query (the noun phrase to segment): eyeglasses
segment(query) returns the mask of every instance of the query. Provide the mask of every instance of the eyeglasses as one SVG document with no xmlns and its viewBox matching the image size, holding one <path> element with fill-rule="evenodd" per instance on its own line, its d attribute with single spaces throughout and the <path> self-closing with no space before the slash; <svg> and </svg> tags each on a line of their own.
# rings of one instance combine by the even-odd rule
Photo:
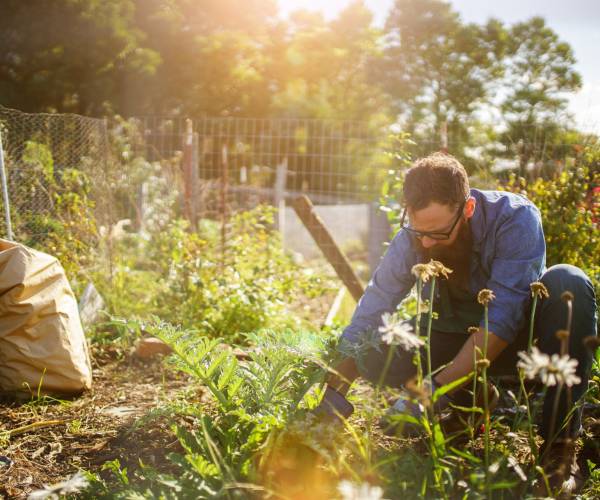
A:
<svg viewBox="0 0 600 500">
<path fill-rule="evenodd" d="M 407 208 L 405 206 L 401 220 L 401 228 L 405 230 L 419 239 L 426 237 L 430 238 L 434 240 L 448 240 L 453 231 L 458 223 L 462 215 L 464 206 L 465 206 L 467 200 L 464 200 L 460 206 L 451 227 L 447 232 L 437 231 L 419 231 L 412 228 L 407 225 L 405 225 L 405 221 L 407 212 Z"/>
</svg>

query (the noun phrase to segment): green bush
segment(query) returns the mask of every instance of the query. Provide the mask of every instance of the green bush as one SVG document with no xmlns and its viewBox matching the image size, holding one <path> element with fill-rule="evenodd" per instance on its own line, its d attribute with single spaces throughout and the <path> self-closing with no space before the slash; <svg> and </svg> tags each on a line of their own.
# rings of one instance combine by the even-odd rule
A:
<svg viewBox="0 0 600 500">
<path fill-rule="evenodd" d="M 101 293 L 106 298 L 109 312 L 117 316 L 143 318 L 152 315 L 187 328 L 195 328 L 213 337 L 224 337 L 233 342 L 242 340 L 241 334 L 263 328 L 300 326 L 302 321 L 290 308 L 296 295 L 318 296 L 331 289 L 326 280 L 296 265 L 283 249 L 278 233 L 272 230 L 273 210 L 264 206 L 234 215 L 228 225 L 228 237 L 225 250 L 221 248 L 220 233 L 214 221 L 202 220 L 198 232 L 190 232 L 186 221 L 174 220 L 162 230 L 149 234 L 147 238 L 130 235 L 113 250 L 117 256 L 111 277 L 99 272 L 93 277 Z"/>
<path fill-rule="evenodd" d="M 579 266 L 592 280 L 597 290 L 600 283 L 600 237 L 597 224 L 598 210 L 590 203 L 589 194 L 591 187 L 600 183 L 600 175 L 592 172 L 589 164 L 565 170 L 553 178 L 546 180 L 539 178 L 531 182 L 513 175 L 501 188 L 524 195 L 539 208 L 541 212 L 547 248 L 547 266 L 563 263 Z M 589 162 L 594 158 L 588 156 Z"/>
<path fill-rule="evenodd" d="M 10 159 L 7 163 L 13 189 L 11 193 L 11 215 L 16 241 L 51 254 L 58 258 L 71 279 L 81 277 L 82 269 L 92 262 L 98 235 L 93 211 L 94 203 L 90 197 L 91 185 L 89 178 L 83 169 L 60 167 L 55 165 L 51 150 L 47 145 L 31 140 L 26 142 L 22 156 L 18 159 Z"/>
</svg>

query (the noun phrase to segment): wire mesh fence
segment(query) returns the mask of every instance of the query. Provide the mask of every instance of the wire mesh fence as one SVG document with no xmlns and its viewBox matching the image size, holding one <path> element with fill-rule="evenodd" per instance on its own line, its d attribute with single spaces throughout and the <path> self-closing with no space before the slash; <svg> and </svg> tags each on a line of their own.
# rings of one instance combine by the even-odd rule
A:
<svg viewBox="0 0 600 500">
<path fill-rule="evenodd" d="M 356 248 L 363 247 L 365 255 L 371 254 L 371 260 L 379 258 L 382 248 L 381 244 L 389 235 L 384 216 L 375 213 L 381 182 L 390 160 L 384 153 L 387 136 L 384 130 L 362 122 L 323 120 L 291 119 L 207 118 L 190 120 L 178 119 L 162 119 L 154 117 L 141 120 L 140 126 L 143 131 L 143 155 L 153 161 L 181 156 L 183 187 L 182 191 L 184 212 L 194 226 L 202 218 L 217 220 L 221 225 L 221 244 L 226 252 L 227 241 L 230 237 L 228 221 L 233 213 L 263 204 L 273 205 L 277 210 L 275 225 L 282 233 L 286 246 L 310 257 L 319 254 L 319 250 L 291 207 L 291 201 L 301 195 L 307 195 L 332 231 L 337 242 Z M 367 252 L 368 241 L 374 242 L 371 251 Z"/>
<path fill-rule="evenodd" d="M 208 221 L 219 230 L 218 244 L 226 264 L 234 214 L 265 204 L 276 208 L 274 227 L 280 231 L 286 247 L 309 259 L 323 254 L 335 255 L 330 246 L 336 243 L 355 262 L 368 262 L 371 269 L 376 265 L 390 233 L 387 221 L 377 208 L 382 184 L 390 167 L 389 129 L 381 125 L 353 121 L 302 119 L 199 118 L 195 119 L 147 117 L 123 121 L 110 121 L 74 115 L 28 114 L 0 107 L 0 131 L 2 136 L 10 213 L 15 240 L 55 253 L 78 247 L 83 254 L 103 237 L 109 248 L 114 228 L 129 219 L 133 231 L 143 232 L 160 218 L 182 216 L 193 229 Z M 517 167 L 525 162 L 535 172 L 548 168 L 564 168 L 578 159 L 582 145 L 561 144 L 533 130 L 531 143 L 514 141 L 502 153 L 504 163 L 496 161 L 497 166 Z M 303 195 L 309 198 L 333 238 L 318 244 L 292 206 L 294 200 Z M 420 156 L 445 147 L 452 153 L 461 145 L 449 143 L 442 137 L 410 146 L 414 156 Z M 4 219 L 0 217 L 0 236 L 8 235 Z"/>
<path fill-rule="evenodd" d="M 94 187 L 98 192 L 101 187 L 106 188 L 106 169 L 108 161 L 108 135 L 105 121 L 76 115 L 40 114 L 27 114 L 0 106 L 0 133 L 2 137 L 10 219 L 14 239 L 30 246 L 43 246 L 50 234 L 63 232 L 67 228 L 81 223 L 81 216 L 100 221 L 105 219 L 107 205 L 99 196 L 94 202 L 86 200 Z M 0 231 L 3 237 L 8 236 L 6 218 L 2 217 L 0 224 Z M 3 211 L 8 210 L 3 200 Z"/>
</svg>

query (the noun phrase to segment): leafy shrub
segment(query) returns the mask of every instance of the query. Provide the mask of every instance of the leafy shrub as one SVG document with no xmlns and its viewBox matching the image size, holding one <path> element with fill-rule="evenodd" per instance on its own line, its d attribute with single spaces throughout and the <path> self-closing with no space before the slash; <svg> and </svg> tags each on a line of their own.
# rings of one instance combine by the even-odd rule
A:
<svg viewBox="0 0 600 500">
<path fill-rule="evenodd" d="M 138 236 L 129 236 L 115 248 L 115 253 L 119 256 L 111 277 L 99 272 L 94 277 L 111 313 L 123 317 L 147 317 L 154 314 L 167 321 L 189 328 L 198 328 L 214 337 L 224 337 L 234 341 L 242 340 L 241 333 L 269 327 L 299 326 L 303 321 L 291 311 L 290 305 L 294 295 L 319 296 L 330 288 L 325 279 L 297 266 L 285 252 L 277 233 L 271 230 L 273 210 L 264 206 L 234 215 L 229 225 L 230 238 L 223 254 L 218 231 L 213 221 L 203 220 L 197 232 L 190 232 L 186 221 L 176 220 L 166 225 L 165 229 L 148 234 L 148 239 Z"/>
<path fill-rule="evenodd" d="M 30 140 L 26 142 L 18 167 L 13 170 L 14 160 L 8 162 L 12 188 L 11 199 L 11 214 L 16 240 L 26 245 L 52 254 L 60 260 L 69 277 L 75 278 L 81 274 L 82 269 L 93 260 L 93 250 L 97 241 L 97 230 L 93 213 L 94 204 L 90 197 L 91 183 L 84 169 L 61 167 L 55 165 L 50 148 L 44 144 Z"/>
<path fill-rule="evenodd" d="M 501 188 L 525 195 L 529 199 L 539 208 L 541 212 L 547 248 L 547 267 L 561 263 L 571 264 L 580 267 L 593 281 L 597 290 L 600 283 L 600 264 L 598 258 L 600 254 L 600 236 L 598 232 L 598 207 L 594 208 L 588 199 L 591 186 L 600 184 L 600 174 L 591 172 L 589 166 L 583 165 L 576 168 L 567 169 L 553 178 L 546 180 L 539 178 L 531 182 L 513 175 Z"/>
<path fill-rule="evenodd" d="M 140 483 L 150 487 L 142 495 L 147 498 L 185 498 L 248 497 L 248 487 L 261 488 L 256 483 L 260 466 L 269 448 L 267 438 L 280 430 L 308 405 L 313 407 L 317 400 L 308 390 L 323 379 L 332 345 L 327 337 L 311 331 L 264 331 L 248 336 L 248 342 L 255 347 L 250 351 L 248 360 L 238 361 L 232 350 L 222 344 L 220 339 L 209 339 L 192 330 L 184 330 L 161 321 L 139 326 L 173 347 L 172 366 L 190 376 L 193 383 L 202 384 L 211 397 L 203 403 L 190 402 L 184 410 L 195 421 L 193 430 L 175 425 L 173 429 L 185 452 L 172 454 L 168 457 L 178 468 L 177 474 L 159 474 L 146 467 L 136 473 L 136 487 L 132 486 L 125 470 L 115 461 L 107 464 L 118 481 L 118 485 L 102 482 L 98 476 L 91 475 L 92 487 L 88 494 L 95 498 L 131 498 L 140 496 Z"/>
</svg>

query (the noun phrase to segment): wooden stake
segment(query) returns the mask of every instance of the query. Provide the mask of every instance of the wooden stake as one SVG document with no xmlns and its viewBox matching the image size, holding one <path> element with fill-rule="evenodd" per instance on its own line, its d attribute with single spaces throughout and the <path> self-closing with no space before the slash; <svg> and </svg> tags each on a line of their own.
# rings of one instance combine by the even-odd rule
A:
<svg viewBox="0 0 600 500">
<path fill-rule="evenodd" d="M 339 277 L 351 294 L 354 299 L 358 302 L 364 292 L 364 287 L 360 280 L 352 268 L 347 258 L 338 247 L 330 233 L 321 218 L 317 215 L 313 205 L 307 196 L 303 195 L 294 199 L 293 203 L 293 207 L 296 213 L 307 229 L 328 261 L 333 267 Z"/>
</svg>

